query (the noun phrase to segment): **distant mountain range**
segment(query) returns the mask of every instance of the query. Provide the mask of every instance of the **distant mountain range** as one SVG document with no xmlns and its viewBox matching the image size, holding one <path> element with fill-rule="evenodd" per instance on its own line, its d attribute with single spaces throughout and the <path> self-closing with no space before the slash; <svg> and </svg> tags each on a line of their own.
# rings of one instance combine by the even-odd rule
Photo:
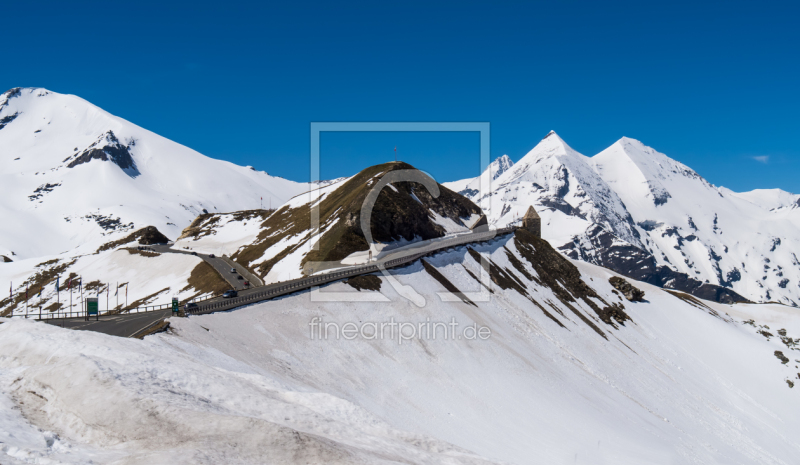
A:
<svg viewBox="0 0 800 465">
<path fill-rule="evenodd" d="M 587 261 L 652 284 L 682 290 L 707 299 L 730 302 L 744 298 L 754 301 L 775 301 L 795 306 L 800 302 L 800 261 L 796 255 L 800 245 L 800 196 L 776 189 L 737 193 L 723 187 L 714 186 L 690 168 L 633 139 L 623 138 L 593 157 L 587 157 L 570 148 L 555 132 L 551 132 L 513 166 L 505 155 L 493 162 L 484 175 L 490 178 L 490 191 L 479 193 L 479 177 L 444 184 L 476 202 L 487 214 L 490 223 L 501 227 L 518 221 L 531 204 L 542 217 L 544 237 L 568 257 Z"/>
<path fill-rule="evenodd" d="M 203 236 L 210 247 L 238 257 L 274 279 L 297 275 L 307 256 L 299 250 L 313 245 L 306 226 L 268 217 L 259 207 L 270 205 L 284 212 L 308 208 L 309 199 L 298 194 L 317 188 L 332 193 L 346 184 L 351 192 L 361 192 L 352 182 L 357 176 L 316 184 L 295 182 L 205 156 L 112 115 L 79 98 L 36 88 L 15 88 L 0 96 L 0 263 L 31 260 L 31 267 L 51 256 L 87 254 L 144 226 L 154 226 L 173 240 L 201 214 L 206 221 L 194 222 L 198 236 L 184 236 L 183 243 Z M 642 281 L 718 301 L 775 301 L 795 306 L 800 303 L 800 261 L 795 252 L 800 244 L 800 196 L 775 189 L 738 193 L 713 185 L 690 168 L 633 139 L 623 138 L 591 159 L 573 150 L 553 131 L 515 164 L 507 154 L 495 160 L 486 170 L 489 192 L 480 192 L 480 178 L 443 183 L 484 210 L 491 225 L 504 226 L 518 221 L 532 204 L 542 217 L 543 237 L 567 257 L 597 264 Z M 476 218 L 468 205 L 458 212 L 416 197 L 411 185 L 399 190 L 395 206 L 404 211 L 422 201 L 430 221 L 416 219 L 413 229 L 392 226 L 379 239 L 407 241 L 464 229 Z M 323 218 L 324 242 L 353 226 L 354 208 L 343 196 Z M 363 244 L 352 243 L 327 258 L 337 260 L 362 249 Z M 12 279 L 22 283 L 30 266 L 16 267 Z M 285 256 L 297 258 L 289 264 L 274 265 Z M 253 212 L 226 217 L 215 214 L 246 211 Z M 404 214 L 395 214 L 391 221 L 403 222 Z"/>
</svg>

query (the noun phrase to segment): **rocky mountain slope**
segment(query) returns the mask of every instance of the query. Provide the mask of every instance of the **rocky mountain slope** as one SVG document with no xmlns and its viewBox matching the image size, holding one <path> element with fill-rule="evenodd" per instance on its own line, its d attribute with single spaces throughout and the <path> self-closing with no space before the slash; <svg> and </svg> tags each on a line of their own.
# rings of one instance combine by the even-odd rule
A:
<svg viewBox="0 0 800 465">
<path fill-rule="evenodd" d="M 728 302 L 746 299 L 762 302 L 777 301 L 796 306 L 800 303 L 800 262 L 794 252 L 800 244 L 800 196 L 777 190 L 737 193 L 711 184 L 690 168 L 632 139 L 624 138 L 590 159 L 575 151 L 552 131 L 524 157 L 492 181 L 491 191 L 481 197 L 467 186 L 479 178 L 444 184 L 460 191 L 484 209 L 491 223 L 500 226 L 516 222 L 532 204 L 543 218 L 543 236 L 567 256 L 603 266 L 642 281 L 687 292 L 706 299 Z"/>
<path fill-rule="evenodd" d="M 207 212 L 236 211 L 259 207 L 261 197 L 275 206 L 308 189 L 309 185 L 271 176 L 264 172 L 209 158 L 115 116 L 75 96 L 60 94 L 37 88 L 14 88 L 0 95 L 0 219 L 0 254 L 14 261 L 62 253 L 89 242 L 93 248 L 145 226 L 154 226 L 173 240 L 197 215 Z"/>
<path fill-rule="evenodd" d="M 727 305 L 700 301 L 688 295 L 639 283 L 645 301 L 630 303 L 612 283 L 615 273 L 585 262 L 566 259 L 545 242 L 521 231 L 483 243 L 449 249 L 394 271 L 395 278 L 424 296 L 423 308 L 404 299 L 384 276 L 372 276 L 374 291 L 339 282 L 321 287 L 320 293 L 384 294 L 388 302 L 326 302 L 309 298 L 309 290 L 234 311 L 189 318 L 172 318 L 170 331 L 136 341 L 20 320 L 0 323 L 0 431 L 13 432 L 0 438 L 0 462 L 121 463 L 270 463 L 581 464 L 791 464 L 800 453 L 800 386 L 800 317 L 795 309 L 781 305 Z M 445 301 L 439 294 L 447 290 L 479 292 L 480 254 L 486 254 L 492 278 L 490 299 Z M 354 338 L 343 334 L 348 323 L 359 329 Z"/>
<path fill-rule="evenodd" d="M 300 277 L 309 262 L 325 262 L 345 264 L 359 263 L 368 260 L 368 244 L 361 229 L 361 209 L 368 194 L 387 174 L 408 170 L 421 174 L 412 166 L 402 162 L 394 162 L 370 167 L 353 176 L 296 197 L 268 215 L 264 212 L 238 212 L 234 214 L 214 214 L 200 215 L 182 234 L 175 246 L 213 253 L 226 253 L 264 278 L 267 283 Z M 466 198 L 438 184 L 437 193 L 431 193 L 420 183 L 403 181 L 390 183 L 380 191 L 371 214 L 370 223 L 373 240 L 378 242 L 376 253 L 386 248 L 460 232 L 467 232 L 481 217 L 481 210 Z M 311 226 L 311 206 L 319 206 L 319 235 Z"/>
</svg>

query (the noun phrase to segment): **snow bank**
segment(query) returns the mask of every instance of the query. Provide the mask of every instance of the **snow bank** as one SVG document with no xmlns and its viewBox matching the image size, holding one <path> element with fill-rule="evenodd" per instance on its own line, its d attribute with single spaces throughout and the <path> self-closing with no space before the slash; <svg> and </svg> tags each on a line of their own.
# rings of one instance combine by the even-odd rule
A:
<svg viewBox="0 0 800 465">
<path fill-rule="evenodd" d="M 104 464 L 121 452 L 129 463 L 392 463 L 484 463 L 481 459 L 511 463 L 706 464 L 752 463 L 789 464 L 800 454 L 799 388 L 790 389 L 784 380 L 798 370 L 773 356 L 781 341 L 768 340 L 738 318 L 758 318 L 764 307 L 692 303 L 640 282 L 648 301 L 632 305 L 612 292 L 607 270 L 576 261 L 584 280 L 605 301 L 622 303 L 631 319 L 617 329 L 600 321 L 583 301 L 573 302 L 574 313 L 548 288 L 526 278 L 542 279 L 509 240 L 499 239 L 475 248 L 489 254 L 492 262 L 524 283 L 532 297 L 563 323 L 561 327 L 517 291 L 496 288 L 490 302 L 442 302 L 437 293 L 445 289 L 419 262 L 394 272 L 400 282 L 411 285 L 427 300 L 422 309 L 401 298 L 382 277 L 382 291 L 392 303 L 314 302 L 306 292 L 225 313 L 171 320 L 172 331 L 137 341 L 55 328 L 39 323 L 16 321 L 0 325 L 1 402 L 3 427 L 29 435 L 4 438 L 2 448 L 69 462 L 70 457 L 89 457 Z M 492 330 L 488 340 L 417 338 L 400 344 L 396 339 L 312 339 L 309 324 L 315 317 L 330 323 L 457 321 L 459 330 L 474 324 Z M 477 263 L 463 247 L 425 259 L 460 291 L 478 291 Z M 56 433 L 71 455 L 47 448 L 47 434 L 29 426 Z M 358 292 L 342 282 L 323 287 L 322 292 Z M 600 336 L 579 315 L 598 326 L 607 338 Z M 767 309 L 773 322 L 784 318 L 774 309 Z M 786 330 L 795 331 L 796 324 L 787 321 Z M 782 348 L 794 361 L 797 352 Z M 99 450 L 111 457 L 90 455 Z"/>
</svg>

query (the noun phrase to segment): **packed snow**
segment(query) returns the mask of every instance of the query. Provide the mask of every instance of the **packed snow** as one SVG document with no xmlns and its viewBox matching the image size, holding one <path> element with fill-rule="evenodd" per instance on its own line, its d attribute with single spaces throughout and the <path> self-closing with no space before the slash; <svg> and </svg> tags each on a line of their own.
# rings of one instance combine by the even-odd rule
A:
<svg viewBox="0 0 800 465">
<path fill-rule="evenodd" d="M 767 339 L 744 319 L 799 337 L 800 318 L 779 305 L 692 304 L 650 285 L 634 283 L 646 292 L 645 303 L 622 302 L 607 282 L 611 271 L 576 261 L 584 281 L 609 302 L 621 302 L 631 319 L 616 329 L 599 321 L 582 301 L 573 303 L 577 311 L 607 334 L 605 339 L 564 306 L 550 289 L 525 277 L 510 261 L 513 255 L 533 278 L 537 274 L 519 253 L 513 241 L 502 238 L 475 248 L 522 281 L 531 294 L 562 322 L 562 328 L 516 291 L 495 289 L 490 302 L 442 302 L 436 293 L 445 290 L 418 262 L 395 272 L 396 278 L 423 295 L 427 303 L 422 309 L 401 298 L 382 277 L 382 292 L 392 303 L 316 302 L 305 292 L 221 314 L 170 320 L 172 330 L 137 341 L 65 329 L 17 319 L 0 324 L 0 413 L 2 462 L 123 463 L 456 463 L 791 464 L 800 453 L 799 386 L 790 389 L 786 381 L 797 377 L 800 352 L 788 349 L 776 338 Z M 337 324 L 455 322 L 462 339 L 390 337 L 312 338 L 311 321 Z M 468 274 L 480 265 L 461 247 L 426 259 L 455 286 L 464 291 L 477 291 L 478 282 Z M 489 327 L 490 338 L 466 338 L 465 327 Z M 326 292 L 359 292 L 341 282 L 327 286 Z M 772 353 L 780 349 L 791 361 L 785 365 Z"/>
</svg>

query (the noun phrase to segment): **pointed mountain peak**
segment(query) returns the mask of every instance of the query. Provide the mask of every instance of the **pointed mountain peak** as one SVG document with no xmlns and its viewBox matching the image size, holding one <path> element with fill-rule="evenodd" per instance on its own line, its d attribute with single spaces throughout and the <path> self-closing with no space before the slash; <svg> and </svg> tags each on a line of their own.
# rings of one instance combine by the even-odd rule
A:
<svg viewBox="0 0 800 465">
<path fill-rule="evenodd" d="M 490 173 L 492 180 L 497 179 L 501 175 L 510 169 L 514 164 L 508 155 L 502 155 L 496 159 L 491 163 L 487 169 Z"/>
<path fill-rule="evenodd" d="M 527 161 L 531 161 L 535 159 L 544 158 L 552 156 L 562 156 L 566 155 L 584 157 L 582 155 L 573 149 L 554 131 L 550 131 L 523 159 L 527 159 Z M 523 163 L 521 159 L 517 164 Z"/>
<path fill-rule="evenodd" d="M 647 146 L 640 141 L 639 140 L 623 136 L 615 143 L 627 151 L 634 149 L 640 151 L 654 151 L 653 149 Z"/>
</svg>

